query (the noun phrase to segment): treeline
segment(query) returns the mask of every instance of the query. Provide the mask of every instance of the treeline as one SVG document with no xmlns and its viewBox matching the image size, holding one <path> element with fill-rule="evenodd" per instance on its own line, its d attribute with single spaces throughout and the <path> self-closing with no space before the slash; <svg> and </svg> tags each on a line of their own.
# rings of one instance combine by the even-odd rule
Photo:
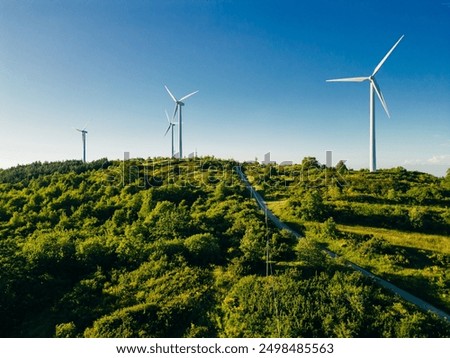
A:
<svg viewBox="0 0 450 358">
<path fill-rule="evenodd" d="M 0 172 L 0 289 L 0 337 L 13 337 L 440 337 L 450 335 L 449 325 L 393 297 L 343 265 L 329 259 L 309 240 L 298 241 L 288 233 L 266 225 L 263 214 L 259 211 L 234 172 L 235 162 L 204 158 L 186 161 L 155 159 L 118 162 L 101 161 L 85 164 L 78 162 L 44 163 L 18 167 Z M 266 260 L 268 246 L 270 261 Z"/>
<path fill-rule="evenodd" d="M 12 184 L 19 183 L 27 183 L 31 180 L 39 177 L 56 173 L 64 174 L 72 172 L 78 174 L 91 170 L 107 169 L 112 163 L 105 158 L 103 158 L 92 162 L 85 163 L 80 160 L 72 160 L 57 162 L 36 162 L 26 165 L 19 165 L 15 167 L 7 169 L 0 169 L 0 183 L 8 183 Z"/>
</svg>

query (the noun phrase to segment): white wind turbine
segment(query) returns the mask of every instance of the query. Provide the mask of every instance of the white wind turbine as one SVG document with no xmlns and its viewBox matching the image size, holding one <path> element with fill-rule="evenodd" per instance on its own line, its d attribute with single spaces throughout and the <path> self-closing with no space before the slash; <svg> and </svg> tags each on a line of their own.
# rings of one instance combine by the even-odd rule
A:
<svg viewBox="0 0 450 358">
<path fill-rule="evenodd" d="M 173 116 L 173 118 L 175 118 L 178 111 L 178 122 L 177 120 L 179 127 L 179 158 L 181 159 L 183 158 L 182 149 L 182 108 L 184 105 L 183 101 L 190 97 L 198 92 L 198 91 L 193 92 L 179 99 L 179 100 L 175 98 L 175 97 L 170 91 L 166 85 L 165 87 L 170 96 L 173 100 L 175 103 L 175 108 Z"/>
<path fill-rule="evenodd" d="M 88 132 L 86 130 L 87 125 L 86 125 L 82 128 L 84 129 L 77 129 L 76 127 L 76 130 L 82 133 L 83 153 L 83 161 L 85 164 L 86 160 L 86 135 Z"/>
<path fill-rule="evenodd" d="M 370 83 L 370 151 L 370 171 L 372 172 L 376 171 L 376 153 L 375 130 L 375 91 L 388 117 L 391 118 L 385 100 L 378 84 L 376 81 L 375 76 L 378 72 L 384 63 L 394 50 L 403 38 L 404 36 L 403 34 L 398 41 L 394 45 L 390 50 L 384 57 L 376 67 L 371 75 L 367 77 L 361 77 L 343 78 L 337 79 L 327 80 L 327 82 L 360 82 L 369 81 Z"/>
<path fill-rule="evenodd" d="M 171 131 L 171 158 L 173 158 L 175 157 L 174 148 L 174 128 L 176 124 L 176 123 L 171 120 L 170 119 L 166 109 L 165 113 L 169 124 L 169 125 L 164 135 L 165 137 L 169 131 L 170 129 Z"/>
</svg>

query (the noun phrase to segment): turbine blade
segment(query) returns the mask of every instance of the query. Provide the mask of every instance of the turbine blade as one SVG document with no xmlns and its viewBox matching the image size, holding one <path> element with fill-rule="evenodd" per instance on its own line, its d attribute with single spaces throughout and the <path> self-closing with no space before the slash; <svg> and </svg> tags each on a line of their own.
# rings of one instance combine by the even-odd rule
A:
<svg viewBox="0 0 450 358">
<path fill-rule="evenodd" d="M 166 85 L 164 86 L 170 96 L 173 100 L 175 102 L 177 102 L 177 99 L 175 97 L 170 91 Z"/>
<path fill-rule="evenodd" d="M 390 118 L 390 114 L 386 103 L 384 97 L 378 84 L 375 79 L 372 79 L 371 84 L 376 92 L 379 99 L 388 117 L 389 118 Z"/>
<path fill-rule="evenodd" d="M 365 81 L 370 80 L 370 77 L 352 77 L 350 78 L 346 78 L 334 79 L 326 80 L 326 82 L 361 82 Z"/>
<path fill-rule="evenodd" d="M 199 92 L 198 90 L 196 91 L 195 91 L 185 96 L 180 99 L 180 102 L 190 97 Z"/>
<path fill-rule="evenodd" d="M 175 107 L 172 119 L 172 122 L 176 117 L 176 116 L 178 109 L 178 103 Z"/>
<path fill-rule="evenodd" d="M 165 114 L 168 122 L 170 125 L 171 123 L 167 110 L 165 110 Z"/>
<path fill-rule="evenodd" d="M 394 50 L 403 38 L 404 36 L 403 34 L 400 38 L 389 51 L 380 62 L 376 67 L 373 72 L 372 76 L 375 76 L 376 74 L 380 69 L 384 63 Z"/>
<path fill-rule="evenodd" d="M 171 128 L 173 126 L 171 125 L 173 124 L 169 124 L 169 125 L 164 135 L 165 137 Z"/>
</svg>

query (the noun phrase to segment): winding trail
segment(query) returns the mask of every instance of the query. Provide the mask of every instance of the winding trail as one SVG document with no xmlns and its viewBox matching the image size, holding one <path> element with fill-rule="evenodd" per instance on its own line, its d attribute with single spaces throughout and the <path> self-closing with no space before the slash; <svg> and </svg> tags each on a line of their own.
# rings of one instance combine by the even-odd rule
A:
<svg viewBox="0 0 450 358">
<path fill-rule="evenodd" d="M 352 268 L 367 277 L 371 279 L 380 286 L 387 289 L 403 298 L 405 300 L 415 305 L 422 310 L 436 314 L 440 318 L 450 323 L 450 315 L 427 302 L 383 279 L 356 264 L 346 260 L 347 264 Z M 248 189 L 260 208 L 265 212 L 267 216 L 274 224 L 277 227 L 288 231 L 298 238 L 301 238 L 302 236 L 283 222 L 269 210 L 262 196 L 253 188 L 243 172 L 242 171 L 241 167 L 237 166 L 235 169 L 237 173 Z M 331 258 L 336 258 L 339 256 L 330 250 L 324 249 L 324 250 Z"/>
</svg>

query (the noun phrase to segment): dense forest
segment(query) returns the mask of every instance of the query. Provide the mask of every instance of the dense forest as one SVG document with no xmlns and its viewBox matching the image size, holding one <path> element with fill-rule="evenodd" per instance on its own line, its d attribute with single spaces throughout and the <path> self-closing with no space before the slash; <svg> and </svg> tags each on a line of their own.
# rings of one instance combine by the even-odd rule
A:
<svg viewBox="0 0 450 358">
<path fill-rule="evenodd" d="M 448 278 L 450 218 L 450 174 L 445 179 L 399 169 L 374 173 L 349 171 L 343 164 L 334 169 L 325 168 L 309 158 L 300 165 L 283 167 L 243 164 L 246 174 L 279 214 L 305 236 L 299 239 L 267 222 L 235 172 L 236 162 L 207 158 L 180 161 L 157 158 L 145 160 L 80 162 L 36 163 L 0 171 L 0 337 L 450 337 L 450 325 L 430 313 L 424 312 L 377 286 L 347 266 L 344 259 L 333 260 L 323 253 L 322 247 L 339 248 L 344 257 L 349 252 L 367 257 L 369 268 L 380 257 L 391 266 L 399 265 L 406 270 L 412 265 L 426 277 L 405 274 L 395 278 L 406 287 L 419 281 L 428 290 L 421 295 L 448 311 Z M 394 233 L 408 235 L 410 245 L 399 241 L 395 245 L 383 236 L 395 237 Z M 387 231 L 383 234 L 368 233 L 369 228 Z"/>
</svg>

